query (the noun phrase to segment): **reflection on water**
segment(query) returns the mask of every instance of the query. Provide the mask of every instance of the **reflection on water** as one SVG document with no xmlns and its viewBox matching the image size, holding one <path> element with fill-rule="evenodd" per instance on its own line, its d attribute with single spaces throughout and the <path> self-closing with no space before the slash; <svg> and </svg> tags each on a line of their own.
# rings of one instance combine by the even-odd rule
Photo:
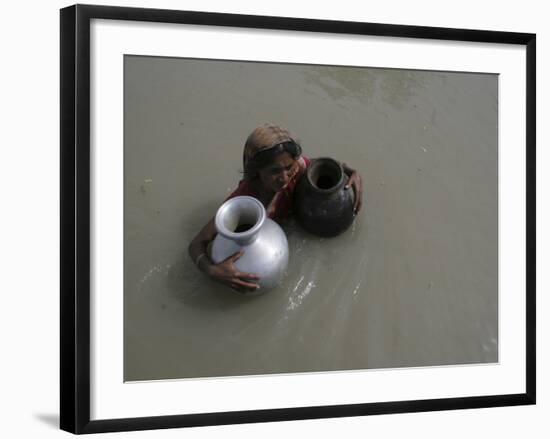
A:
<svg viewBox="0 0 550 439">
<path fill-rule="evenodd" d="M 305 91 L 317 95 L 320 89 L 334 102 L 342 105 L 345 100 L 355 100 L 363 104 L 372 103 L 374 98 L 397 109 L 401 109 L 406 102 L 413 96 L 421 92 L 426 86 L 427 82 L 423 72 L 404 70 L 361 69 L 326 66 L 304 68 L 304 76 L 307 86 Z M 440 74 L 434 72 L 427 74 L 432 81 L 441 76 Z"/>
<path fill-rule="evenodd" d="M 498 94 L 496 76 L 392 70 L 186 60 L 163 58 L 125 57 L 125 223 L 124 316 L 125 380 L 139 380 L 495 362 L 498 358 L 497 235 L 496 99 Z M 291 220 L 283 226 L 289 240 L 290 256 L 288 270 L 281 286 L 263 295 L 245 296 L 214 282 L 199 272 L 187 255 L 187 244 L 210 218 L 240 177 L 242 144 L 253 127 L 265 121 L 279 122 L 297 132 L 308 156 L 333 156 L 358 169 L 364 178 L 364 207 L 349 229 L 339 237 L 323 239 L 304 232 Z"/>
</svg>

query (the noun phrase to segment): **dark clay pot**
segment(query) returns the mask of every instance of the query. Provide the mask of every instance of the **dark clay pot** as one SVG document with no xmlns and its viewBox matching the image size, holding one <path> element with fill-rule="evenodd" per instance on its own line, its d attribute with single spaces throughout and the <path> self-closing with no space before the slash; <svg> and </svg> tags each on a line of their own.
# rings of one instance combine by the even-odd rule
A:
<svg viewBox="0 0 550 439">
<path fill-rule="evenodd" d="M 343 232 L 352 224 L 354 217 L 353 211 L 354 199 L 354 193 L 352 188 L 344 189 L 348 178 L 339 162 L 330 158 L 320 158 L 313 161 L 299 181 L 294 196 L 293 209 L 295 217 L 305 230 L 317 235 L 327 237 L 335 236 Z"/>
</svg>

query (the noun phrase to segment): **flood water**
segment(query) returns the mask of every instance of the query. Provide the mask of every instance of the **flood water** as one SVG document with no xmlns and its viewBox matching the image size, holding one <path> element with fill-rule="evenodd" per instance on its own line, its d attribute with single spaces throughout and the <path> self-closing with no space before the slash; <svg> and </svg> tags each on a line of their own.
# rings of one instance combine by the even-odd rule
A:
<svg viewBox="0 0 550 439">
<path fill-rule="evenodd" d="M 485 363 L 498 361 L 498 167 L 497 124 L 498 79 L 497 75 L 297 65 L 125 56 L 124 263 L 124 377 L 126 381 L 221 376 Z M 307 157 L 331 156 L 360 171 L 364 182 L 364 207 L 350 228 L 339 237 L 323 239 L 305 233 L 292 220 L 284 225 L 290 248 L 289 270 L 281 286 L 263 295 L 248 298 L 206 278 L 187 256 L 187 245 L 242 177 L 242 148 L 247 135 L 264 121 L 280 124 L 298 136 Z"/>
</svg>

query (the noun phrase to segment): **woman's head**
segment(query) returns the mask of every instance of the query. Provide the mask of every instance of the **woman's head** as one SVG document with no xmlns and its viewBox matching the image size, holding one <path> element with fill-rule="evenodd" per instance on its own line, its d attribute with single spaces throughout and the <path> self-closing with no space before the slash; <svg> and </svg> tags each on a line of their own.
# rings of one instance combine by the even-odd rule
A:
<svg viewBox="0 0 550 439">
<path fill-rule="evenodd" d="M 249 180 L 259 177 L 263 184 L 274 190 L 279 190 L 286 184 L 285 181 L 292 171 L 292 167 L 294 163 L 300 156 L 302 151 L 300 145 L 288 131 L 274 124 L 265 124 L 256 128 L 249 136 L 245 144 L 243 155 L 243 162 L 245 178 Z"/>
<path fill-rule="evenodd" d="M 249 166 L 250 173 L 254 173 L 261 182 L 263 187 L 272 192 L 277 192 L 285 187 L 290 181 L 297 171 L 298 164 L 297 159 L 299 158 L 301 149 L 300 146 L 294 143 L 288 142 L 289 143 L 280 144 L 267 150 L 258 153 L 251 162 Z"/>
</svg>

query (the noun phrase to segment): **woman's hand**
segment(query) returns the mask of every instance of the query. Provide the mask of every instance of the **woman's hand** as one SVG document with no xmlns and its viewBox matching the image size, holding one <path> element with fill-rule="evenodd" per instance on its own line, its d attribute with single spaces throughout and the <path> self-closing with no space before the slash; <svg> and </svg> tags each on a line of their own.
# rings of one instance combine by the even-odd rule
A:
<svg viewBox="0 0 550 439">
<path fill-rule="evenodd" d="M 230 256 L 218 264 L 209 266 L 208 270 L 208 274 L 214 279 L 242 293 L 257 290 L 260 286 L 256 283 L 250 281 L 259 281 L 259 277 L 253 274 L 241 272 L 236 268 L 234 264 L 244 253 L 242 250 Z"/>
<path fill-rule="evenodd" d="M 360 210 L 362 206 L 362 196 L 363 192 L 362 179 L 358 172 L 346 166 L 345 167 L 349 177 L 349 179 L 344 189 L 349 189 L 351 185 L 353 189 L 355 197 L 354 206 L 354 214 L 356 215 Z"/>
</svg>

